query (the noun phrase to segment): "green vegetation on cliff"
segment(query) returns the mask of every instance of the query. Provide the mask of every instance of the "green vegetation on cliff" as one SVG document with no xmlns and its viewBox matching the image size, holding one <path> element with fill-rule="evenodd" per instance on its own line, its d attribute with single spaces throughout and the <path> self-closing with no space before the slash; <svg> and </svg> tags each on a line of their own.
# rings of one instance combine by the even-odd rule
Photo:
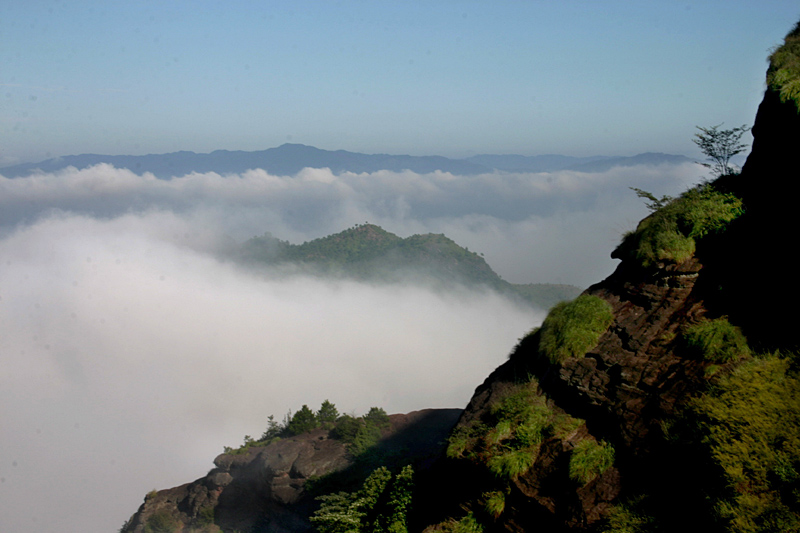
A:
<svg viewBox="0 0 800 533">
<path fill-rule="evenodd" d="M 459 427 L 451 435 L 446 454 L 452 458 L 466 457 L 483 465 L 500 479 L 514 479 L 525 473 L 535 462 L 540 446 L 545 439 L 555 436 L 562 437 L 580 426 L 583 422 L 554 409 L 546 397 L 541 392 L 535 379 L 526 382 L 507 385 L 497 399 L 491 405 L 487 414 L 484 418 Z"/>
<path fill-rule="evenodd" d="M 701 359 L 717 363 L 725 363 L 749 355 L 750 351 L 746 340 L 739 329 L 731 324 L 726 317 L 703 321 L 686 327 L 683 332 L 683 339 L 688 352 Z"/>
<path fill-rule="evenodd" d="M 330 436 L 344 442 L 353 456 L 361 455 L 375 445 L 381 437 L 381 432 L 389 427 L 389 417 L 383 408 L 373 407 L 363 416 L 357 417 L 346 414 L 339 416 L 338 411 L 333 403 L 326 399 L 315 414 L 306 404 L 293 414 L 290 412 L 285 415 L 283 423 L 278 423 L 273 415 L 269 415 L 267 428 L 258 441 L 246 435 L 242 446 L 235 448 L 224 446 L 224 453 L 235 455 L 246 453 L 250 448 L 266 446 L 277 440 L 309 432 L 319 428 L 330 430 Z"/>
<path fill-rule="evenodd" d="M 779 93 L 782 102 L 792 101 L 800 111 L 800 22 L 795 27 L 786 37 L 783 45 L 776 48 L 770 56 L 770 66 L 767 76 L 768 86 Z"/>
<path fill-rule="evenodd" d="M 743 533 L 782 531 L 800 531 L 800 413 L 800 381 L 795 359 L 774 354 L 749 359 L 728 375 L 722 376 L 707 393 L 691 400 L 687 413 L 699 448 L 714 465 L 719 476 L 709 490 L 716 515 L 727 531 Z"/>
<path fill-rule="evenodd" d="M 667 262 L 680 263 L 692 257 L 695 253 L 698 240 L 708 235 L 722 231 L 728 224 L 743 213 L 743 206 L 741 200 L 732 194 L 719 192 L 711 184 L 704 184 L 690 189 L 678 197 L 669 201 L 640 222 L 635 231 L 626 234 L 622 242 L 611 256 L 623 259 L 632 259 L 645 267 Z"/>
<path fill-rule="evenodd" d="M 320 507 L 310 519 L 316 526 L 319 533 L 371 533 L 375 532 L 396 533 L 407 533 L 407 517 L 411 504 L 413 481 L 413 470 L 411 466 L 405 466 L 394 476 L 387 467 L 380 467 L 372 472 L 356 492 L 340 492 L 319 496 Z"/>
<path fill-rule="evenodd" d="M 566 358 L 581 356 L 594 346 L 613 321 L 613 315 L 610 304 L 599 297 L 587 294 L 583 294 L 571 302 L 563 302 L 552 308 L 541 326 L 539 345 L 539 353 L 554 364 L 561 364 Z"/>
<path fill-rule="evenodd" d="M 603 473 L 614 464 L 615 452 L 613 446 L 607 442 L 590 439 L 585 439 L 577 444 L 570 455 L 569 470 L 569 475 L 572 480 L 584 485 Z"/>
</svg>

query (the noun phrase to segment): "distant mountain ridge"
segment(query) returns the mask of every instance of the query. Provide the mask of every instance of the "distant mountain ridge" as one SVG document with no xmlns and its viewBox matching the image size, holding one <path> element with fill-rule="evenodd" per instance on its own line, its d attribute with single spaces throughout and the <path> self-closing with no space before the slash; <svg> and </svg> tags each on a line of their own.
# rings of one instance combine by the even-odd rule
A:
<svg viewBox="0 0 800 533">
<path fill-rule="evenodd" d="M 10 178 L 21 177 L 37 172 L 55 172 L 71 166 L 80 169 L 103 163 L 110 164 L 117 168 L 125 168 L 137 174 L 151 173 L 162 180 L 194 173 L 238 174 L 251 169 L 262 169 L 274 175 L 293 175 L 305 168 L 329 168 L 335 175 L 345 172 L 366 173 L 384 170 L 399 172 L 406 170 L 418 173 L 447 172 L 458 175 L 476 175 L 496 170 L 512 172 L 550 172 L 560 170 L 573 170 L 585 172 L 600 172 L 616 166 L 678 164 L 694 161 L 685 156 L 655 153 L 649 153 L 628 157 L 595 156 L 591 157 L 574 157 L 559 155 L 526 156 L 516 155 L 478 155 L 463 159 L 453 159 L 440 156 L 420 156 L 358 153 L 341 150 L 331 151 L 300 144 L 287 144 L 261 151 L 237 151 L 219 150 L 208 153 L 198 153 L 187 151 L 136 156 L 87 154 L 65 156 L 34 163 L 26 163 L 0 168 L 0 175 Z"/>
<path fill-rule="evenodd" d="M 268 233 L 245 241 L 233 254 L 240 261 L 255 267 L 288 265 L 310 273 L 367 281 L 394 282 L 419 281 L 447 288 L 457 286 L 490 288 L 500 293 L 538 308 L 547 309 L 558 302 L 576 297 L 582 289 L 571 285 L 545 284 L 512 284 L 502 279 L 486 262 L 482 256 L 459 245 L 442 234 L 423 234 L 402 238 L 376 225 L 366 223 L 354 226 L 338 233 L 296 245 L 281 240 Z"/>
</svg>

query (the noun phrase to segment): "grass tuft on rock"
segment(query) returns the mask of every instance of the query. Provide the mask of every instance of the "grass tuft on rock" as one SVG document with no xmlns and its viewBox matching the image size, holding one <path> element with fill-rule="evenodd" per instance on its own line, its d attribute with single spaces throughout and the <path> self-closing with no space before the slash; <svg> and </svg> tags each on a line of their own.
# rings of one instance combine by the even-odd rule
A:
<svg viewBox="0 0 800 533">
<path fill-rule="evenodd" d="M 793 102 L 800 112 L 800 22 L 786 37 L 783 45 L 775 49 L 769 57 L 770 65 L 767 76 L 767 83 L 770 89 L 777 91 L 782 102 Z"/>
<path fill-rule="evenodd" d="M 485 503 L 484 507 L 487 512 L 496 519 L 505 511 L 505 493 L 501 491 L 492 491 L 494 492 L 484 493 Z"/>
<path fill-rule="evenodd" d="M 701 359 L 715 363 L 724 363 L 748 356 L 750 352 L 746 339 L 739 329 L 730 323 L 726 317 L 715 319 L 705 320 L 685 328 L 682 335 L 684 343 L 689 353 Z"/>
<path fill-rule="evenodd" d="M 613 321 L 614 317 L 610 303 L 596 296 L 584 294 L 570 302 L 563 302 L 553 307 L 541 326 L 539 346 L 539 353 L 547 358 L 552 364 L 561 364 L 566 358 L 581 356 L 597 344 L 600 337 L 608 328 Z"/>
<path fill-rule="evenodd" d="M 483 533 L 485 528 L 477 521 L 472 512 L 470 512 L 458 520 L 451 519 L 438 525 L 437 529 L 445 533 Z"/>
<path fill-rule="evenodd" d="M 587 439 L 582 441 L 576 445 L 571 454 L 569 464 L 569 475 L 572 480 L 584 485 L 588 483 L 603 473 L 614 464 L 615 451 L 612 445 L 604 441 L 598 441 L 591 439 Z"/>
<path fill-rule="evenodd" d="M 640 222 L 635 231 L 626 234 L 621 244 L 612 256 L 622 258 L 632 258 L 644 267 L 648 267 L 667 262 L 679 263 L 687 260 L 695 254 L 697 240 L 707 235 L 724 230 L 728 224 L 743 213 L 743 203 L 733 194 L 720 192 L 708 183 L 700 186 L 692 188 L 654 212 Z"/>
</svg>

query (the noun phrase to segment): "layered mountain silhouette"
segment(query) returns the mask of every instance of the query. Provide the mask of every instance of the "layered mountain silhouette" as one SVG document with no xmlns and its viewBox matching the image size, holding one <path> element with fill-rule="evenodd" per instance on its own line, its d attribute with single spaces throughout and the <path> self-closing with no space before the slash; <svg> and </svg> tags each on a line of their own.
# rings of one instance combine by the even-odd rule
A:
<svg viewBox="0 0 800 533">
<path fill-rule="evenodd" d="M 647 153 L 629 157 L 612 157 L 602 156 L 582 158 L 556 155 L 531 156 L 505 155 L 481 155 L 463 159 L 452 159 L 440 156 L 420 156 L 358 153 L 342 150 L 330 151 L 300 144 L 287 144 L 261 151 L 235 151 L 219 150 L 206 154 L 187 151 L 137 156 L 88 154 L 63 156 L 35 163 L 27 163 L 1 168 L 0 175 L 10 178 L 26 176 L 34 172 L 54 172 L 69 167 L 81 169 L 103 163 L 110 164 L 117 168 L 126 168 L 137 174 L 151 173 L 162 180 L 194 173 L 238 174 L 251 169 L 262 169 L 274 175 L 293 175 L 305 168 L 328 168 L 336 174 L 345 172 L 366 173 L 388 170 L 398 172 L 406 170 L 418 173 L 447 172 L 458 175 L 474 175 L 498 170 L 513 172 L 547 172 L 559 170 L 573 170 L 585 172 L 599 172 L 617 166 L 679 164 L 693 161 L 685 156 Z"/>
</svg>

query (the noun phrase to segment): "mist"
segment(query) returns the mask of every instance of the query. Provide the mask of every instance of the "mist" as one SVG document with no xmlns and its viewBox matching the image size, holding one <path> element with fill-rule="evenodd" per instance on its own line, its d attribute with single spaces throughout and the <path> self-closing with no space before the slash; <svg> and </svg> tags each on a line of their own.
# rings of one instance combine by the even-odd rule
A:
<svg viewBox="0 0 800 533">
<path fill-rule="evenodd" d="M 608 256 L 624 232 L 633 228 L 648 210 L 628 187 L 639 187 L 658 195 L 679 193 L 700 181 L 704 168 L 695 164 L 669 166 L 619 167 L 604 173 L 557 172 L 549 173 L 494 173 L 475 176 L 457 176 L 447 173 L 380 172 L 334 174 L 328 169 L 305 169 L 294 176 L 275 176 L 258 169 L 238 175 L 194 174 L 163 180 L 106 165 L 13 179 L 0 177 L 0 230 L 31 222 L 56 210 L 110 219 L 128 213 L 154 210 L 178 214 L 190 223 L 187 231 L 172 237 L 193 248 L 209 251 L 231 240 L 239 242 L 268 231 L 295 244 L 341 231 L 358 223 L 371 222 L 403 237 L 418 233 L 444 233 L 459 244 L 482 254 L 493 269 L 512 283 L 566 283 L 584 287 L 608 275 L 616 264 Z"/>
<path fill-rule="evenodd" d="M 271 413 L 278 418 L 306 403 L 314 410 L 327 398 L 342 411 L 362 414 L 375 405 L 394 413 L 430 407 L 463 407 L 475 389 L 546 312 L 524 308 L 491 292 L 468 290 L 444 293 L 413 285 L 378 285 L 244 270 L 221 255 L 231 244 L 265 232 L 298 243 L 368 221 L 404 237 L 414 233 L 441 232 L 472 251 L 483 252 L 489 264 L 510 281 L 588 284 L 611 272 L 610 250 L 647 210 L 626 187 L 631 185 L 673 195 L 696 180 L 696 168 L 624 169 L 603 174 L 495 174 L 473 177 L 388 172 L 334 175 L 329 171 L 308 169 L 295 176 L 272 176 L 258 170 L 239 175 L 194 174 L 165 181 L 100 164 L 94 168 L 0 180 L 0 413 L 0 491 L 2 531 L 114 531 L 138 508 L 146 491 L 174 486 L 203 476 L 223 446 L 239 446 L 245 435 L 260 436 Z"/>
</svg>

